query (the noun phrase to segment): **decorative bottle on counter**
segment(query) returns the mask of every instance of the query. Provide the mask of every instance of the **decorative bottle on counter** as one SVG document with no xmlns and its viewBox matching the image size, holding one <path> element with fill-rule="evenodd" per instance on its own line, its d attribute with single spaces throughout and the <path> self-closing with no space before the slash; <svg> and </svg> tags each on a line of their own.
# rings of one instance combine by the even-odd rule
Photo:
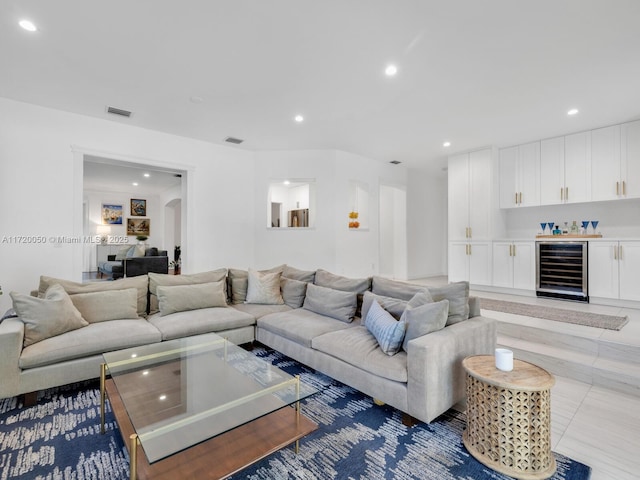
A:
<svg viewBox="0 0 640 480">
<path fill-rule="evenodd" d="M 572 235 L 578 235 L 579 233 L 579 229 L 577 225 L 577 222 L 574 220 L 572 224 L 571 229 L 570 231 Z"/>
</svg>

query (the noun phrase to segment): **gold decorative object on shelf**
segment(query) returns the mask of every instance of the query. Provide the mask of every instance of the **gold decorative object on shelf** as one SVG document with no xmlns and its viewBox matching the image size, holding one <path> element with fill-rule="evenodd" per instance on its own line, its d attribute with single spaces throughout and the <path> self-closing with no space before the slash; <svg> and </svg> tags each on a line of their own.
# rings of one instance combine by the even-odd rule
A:
<svg viewBox="0 0 640 480">
<path fill-rule="evenodd" d="M 357 211 L 351 211 L 349 214 L 349 218 L 353 220 L 348 223 L 349 228 L 359 228 L 360 224 L 357 220 L 359 215 Z"/>
</svg>

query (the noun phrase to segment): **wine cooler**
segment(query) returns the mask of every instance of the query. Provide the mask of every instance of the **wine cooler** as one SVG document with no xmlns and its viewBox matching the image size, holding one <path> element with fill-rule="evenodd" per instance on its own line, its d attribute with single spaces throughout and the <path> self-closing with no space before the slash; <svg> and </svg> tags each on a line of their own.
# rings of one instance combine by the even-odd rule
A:
<svg viewBox="0 0 640 480">
<path fill-rule="evenodd" d="M 536 246 L 537 274 L 536 279 L 536 296 L 554 297 L 584 302 L 589 302 L 588 291 L 588 242 L 576 241 L 537 241 Z"/>
</svg>

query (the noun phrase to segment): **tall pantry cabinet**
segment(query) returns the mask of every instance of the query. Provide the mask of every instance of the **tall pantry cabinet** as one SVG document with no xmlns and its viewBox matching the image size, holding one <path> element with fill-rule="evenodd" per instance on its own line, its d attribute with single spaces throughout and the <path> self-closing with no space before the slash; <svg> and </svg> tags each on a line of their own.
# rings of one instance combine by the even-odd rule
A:
<svg viewBox="0 0 640 480">
<path fill-rule="evenodd" d="M 493 213 L 495 202 L 493 198 L 493 152 L 490 148 L 448 157 L 448 199 L 449 253 L 448 259 L 449 281 L 468 281 L 472 284 L 483 285 L 491 285 L 491 248 Z"/>
</svg>

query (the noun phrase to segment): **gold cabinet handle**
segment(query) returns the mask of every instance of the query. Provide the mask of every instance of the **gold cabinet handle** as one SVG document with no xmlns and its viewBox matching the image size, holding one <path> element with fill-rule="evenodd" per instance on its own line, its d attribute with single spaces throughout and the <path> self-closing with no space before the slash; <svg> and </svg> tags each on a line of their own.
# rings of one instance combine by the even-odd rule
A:
<svg viewBox="0 0 640 480">
<path fill-rule="evenodd" d="M 565 187 L 565 201 L 568 201 L 568 196 L 569 198 L 568 191 L 568 187 Z"/>
<path fill-rule="evenodd" d="M 468 238 L 472 238 L 472 227 L 469 227 L 469 234 Z"/>
<path fill-rule="evenodd" d="M 619 183 L 621 182 L 616 182 L 616 195 L 617 195 L 621 194 L 619 192 L 619 185 L 620 187 Z"/>
<path fill-rule="evenodd" d="M 613 248 L 614 260 L 618 260 L 618 247 L 614 245 Z"/>
<path fill-rule="evenodd" d="M 565 200 L 564 199 L 564 195 L 563 194 L 564 190 L 561 186 L 560 193 L 561 201 Z"/>
<path fill-rule="evenodd" d="M 469 245 L 469 255 L 472 255 L 472 245 Z"/>
<path fill-rule="evenodd" d="M 516 255 L 516 247 L 517 246 L 513 245 L 513 257 L 517 256 Z"/>
<path fill-rule="evenodd" d="M 518 202 L 518 192 L 515 192 L 515 203 L 517 206 Z"/>
<path fill-rule="evenodd" d="M 622 247 L 620 244 L 618 247 L 618 258 L 619 260 L 623 260 L 623 252 Z"/>
<path fill-rule="evenodd" d="M 520 192 L 519 197 L 519 203 L 522 204 L 522 192 Z"/>
<path fill-rule="evenodd" d="M 626 196 L 626 181 L 623 181 L 622 184 L 622 195 Z"/>
</svg>

